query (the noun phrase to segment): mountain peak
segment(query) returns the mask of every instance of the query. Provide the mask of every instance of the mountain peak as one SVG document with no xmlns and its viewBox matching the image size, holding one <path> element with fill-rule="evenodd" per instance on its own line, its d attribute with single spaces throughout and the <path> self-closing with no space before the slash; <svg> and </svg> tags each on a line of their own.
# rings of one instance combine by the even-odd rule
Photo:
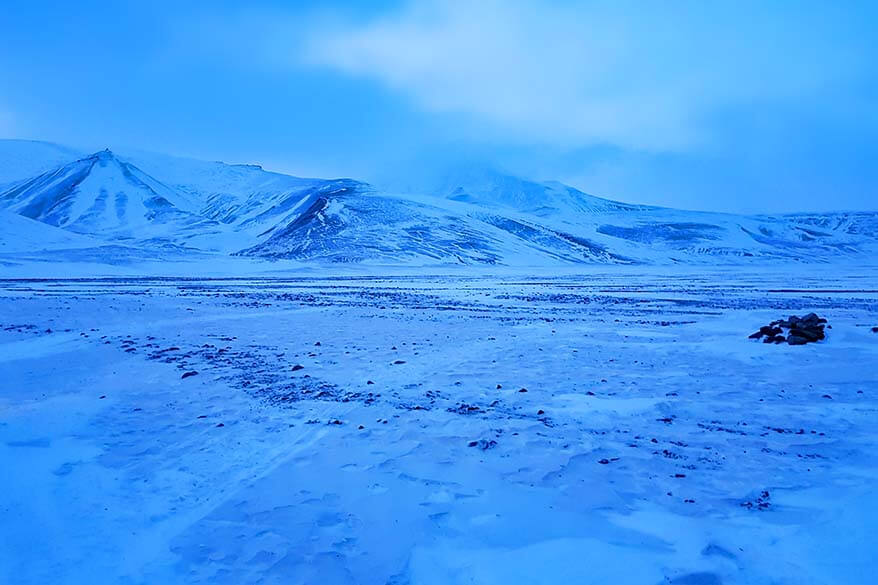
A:
<svg viewBox="0 0 878 585">
<path fill-rule="evenodd" d="M 168 232 L 174 226 L 194 224 L 204 219 L 195 214 L 197 207 L 187 197 L 119 158 L 108 148 L 16 184 L 0 195 L 0 205 L 20 215 L 75 232 L 132 238 L 137 236 L 154 237 L 159 231 Z"/>
<path fill-rule="evenodd" d="M 461 165 L 427 183 L 427 176 L 408 193 L 384 191 L 356 181 L 304 179 L 263 171 L 257 167 L 195 161 L 161 155 L 118 155 L 108 148 L 88 155 L 76 152 L 67 160 L 64 151 L 43 143 L 0 143 L 0 172 L 3 168 L 3 148 L 19 155 L 9 158 L 7 168 L 42 156 L 43 164 L 60 157 L 64 163 L 0 187 L 0 209 L 58 228 L 106 241 L 138 241 L 150 246 L 175 245 L 202 251 L 234 252 L 239 255 L 336 262 L 463 263 L 537 265 L 544 263 L 598 263 L 743 262 L 755 258 L 824 262 L 834 258 L 873 257 L 878 245 L 878 214 L 811 214 L 751 217 L 692 212 L 628 204 L 598 198 L 561 183 L 528 179 L 479 164 Z M 7 222 L 0 227 L 0 245 L 12 235 L 30 230 L 28 222 Z M 25 242 L 53 239 L 54 245 L 71 245 L 43 230 Z"/>
<path fill-rule="evenodd" d="M 83 160 L 91 160 L 104 162 L 113 161 L 119 161 L 118 157 L 108 148 L 94 153 L 84 158 Z"/>
</svg>

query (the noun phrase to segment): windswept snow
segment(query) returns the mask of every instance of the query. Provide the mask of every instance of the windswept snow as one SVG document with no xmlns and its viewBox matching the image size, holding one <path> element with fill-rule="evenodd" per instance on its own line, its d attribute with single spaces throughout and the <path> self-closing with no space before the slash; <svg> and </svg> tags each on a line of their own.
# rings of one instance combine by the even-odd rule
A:
<svg viewBox="0 0 878 585">
<path fill-rule="evenodd" d="M 37 253 L 62 249 L 82 248 L 101 245 L 100 241 L 53 227 L 8 211 L 0 210 L 0 254 L 13 253 Z"/>
<path fill-rule="evenodd" d="M 413 585 L 469 583 L 760 584 L 872 584 L 878 523 L 878 401 L 878 333 L 878 275 L 874 268 L 828 275 L 817 269 L 664 271 L 628 267 L 556 277 L 433 276 L 205 279 L 123 278 L 0 282 L 0 466 L 6 471 L 0 504 L 0 582 L 26 585 L 47 583 L 409 583 Z M 775 318 L 813 310 L 830 319 L 827 341 L 800 347 L 767 345 L 746 339 L 751 330 Z"/>
<path fill-rule="evenodd" d="M 437 186 L 431 190 L 450 199 L 491 207 L 528 213 L 541 217 L 555 217 L 561 215 L 573 215 L 612 212 L 613 211 L 635 211 L 651 209 L 647 206 L 627 204 L 593 196 L 558 182 L 538 182 L 524 179 L 495 171 L 490 168 L 467 166 L 451 172 L 440 179 Z"/>
<path fill-rule="evenodd" d="M 49 142 L 11 139 L 0 139 L 0 190 L 5 185 L 28 179 L 81 158 L 88 153 Z"/>
</svg>

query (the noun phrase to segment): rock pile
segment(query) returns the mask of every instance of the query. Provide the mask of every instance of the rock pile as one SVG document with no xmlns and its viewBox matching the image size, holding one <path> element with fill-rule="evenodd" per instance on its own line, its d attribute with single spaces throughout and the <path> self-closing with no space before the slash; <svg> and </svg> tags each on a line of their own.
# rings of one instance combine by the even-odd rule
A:
<svg viewBox="0 0 878 585">
<path fill-rule="evenodd" d="M 774 321 L 768 325 L 762 327 L 756 332 L 750 335 L 750 339 L 762 339 L 764 343 L 787 343 L 791 345 L 801 345 L 822 340 L 826 337 L 824 331 L 827 321 L 814 313 L 810 313 L 802 317 L 793 315 L 788 318 Z"/>
</svg>

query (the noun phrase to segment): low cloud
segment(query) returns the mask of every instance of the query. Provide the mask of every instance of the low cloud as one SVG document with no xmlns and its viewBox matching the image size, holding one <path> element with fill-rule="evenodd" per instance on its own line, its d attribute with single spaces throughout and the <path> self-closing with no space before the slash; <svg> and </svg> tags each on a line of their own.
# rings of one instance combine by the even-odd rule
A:
<svg viewBox="0 0 878 585">
<path fill-rule="evenodd" d="M 650 151 L 685 151 L 709 145 L 714 138 L 712 120 L 726 109 L 753 108 L 787 102 L 804 103 L 841 84 L 855 82 L 866 66 L 858 43 L 868 42 L 856 34 L 843 10 L 823 4 L 774 5 L 770 3 L 646 3 L 642 2 L 544 3 L 512 0 L 472 2 L 445 0 L 411 4 L 367 22 L 317 26 L 307 38 L 302 59 L 307 63 L 375 81 L 403 94 L 426 111 L 459 113 L 471 119 L 472 126 L 508 140 L 573 147 L 600 144 Z"/>
<path fill-rule="evenodd" d="M 16 137 L 17 130 L 14 117 L 11 112 L 0 105 L 0 138 L 4 137 L 9 138 Z"/>
</svg>

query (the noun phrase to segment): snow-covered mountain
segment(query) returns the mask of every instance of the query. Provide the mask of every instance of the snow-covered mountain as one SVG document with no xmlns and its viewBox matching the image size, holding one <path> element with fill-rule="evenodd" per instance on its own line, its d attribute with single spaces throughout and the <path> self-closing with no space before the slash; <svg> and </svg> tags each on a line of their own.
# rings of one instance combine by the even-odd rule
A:
<svg viewBox="0 0 878 585">
<path fill-rule="evenodd" d="M 488 167 L 474 166 L 460 166 L 454 168 L 440 178 L 435 185 L 428 188 L 429 192 L 453 200 L 486 206 L 496 209 L 507 209 L 543 217 L 641 210 L 649 207 L 614 201 L 590 195 L 558 182 L 536 182 L 500 172 Z"/>
<path fill-rule="evenodd" d="M 55 230 L 45 241 L 60 247 L 71 247 L 57 232 L 82 236 L 81 242 L 131 246 L 151 250 L 229 254 L 242 257 L 330 262 L 429 263 L 525 265 L 589 263 L 734 263 L 767 260 L 819 262 L 876 257 L 878 250 L 878 213 L 840 213 L 751 216 L 686 211 L 624 203 L 592 196 L 560 183 L 541 183 L 483 169 L 449 175 L 441 185 L 423 189 L 422 193 L 389 193 L 352 179 L 304 179 L 267 171 L 256 165 L 233 165 L 138 152 L 118 156 L 108 150 L 81 157 L 76 151 L 41 143 L 0 141 L 1 167 L 9 178 L 17 160 L 30 159 L 21 169 L 53 167 L 28 178 L 18 177 L 0 189 L 0 209 L 6 209 L 4 228 L 9 222 L 8 213 L 34 220 L 16 225 L 15 234 L 41 223 Z M 0 254 L 16 249 L 10 227 L 0 238 Z"/>
<path fill-rule="evenodd" d="M 544 263 L 548 261 L 571 262 L 631 262 L 594 243 L 531 221 L 496 214 L 485 208 L 423 196 L 398 196 L 376 193 L 365 184 L 352 181 L 340 181 L 328 188 L 315 190 L 296 209 L 296 217 L 284 227 L 276 229 L 269 239 L 239 254 L 277 258 L 318 259 L 339 262 L 451 262 L 467 264 Z"/>
<path fill-rule="evenodd" d="M 4 186 L 18 181 L 36 176 L 87 155 L 88 153 L 49 142 L 11 139 L 0 139 L 0 191 Z"/>
<path fill-rule="evenodd" d="M 826 262 L 878 252 L 878 214 L 864 213 L 766 217 L 750 217 L 646 207 L 620 208 L 600 211 L 590 208 L 574 214 L 568 206 L 563 212 L 546 210 L 539 216 L 474 201 L 465 203 L 427 196 L 397 196 L 373 192 L 361 184 L 353 183 L 345 188 L 313 193 L 295 209 L 295 219 L 257 245 L 238 254 L 307 260 L 404 262 L 443 261 L 474 263 L 533 265 L 544 263 L 737 263 L 754 259 Z M 574 202 L 588 200 L 573 189 Z"/>
<path fill-rule="evenodd" d="M 288 208 L 303 197 L 310 189 L 319 187 L 330 182 L 322 179 L 306 179 L 264 170 L 260 165 L 244 164 L 229 164 L 196 160 L 147 152 L 138 151 L 125 156 L 125 160 L 158 176 L 170 187 L 198 201 L 199 213 L 203 216 L 228 225 L 245 226 L 258 231 L 259 227 L 282 221 Z"/>
<path fill-rule="evenodd" d="M 210 231 L 214 223 L 198 214 L 198 202 L 168 187 L 133 165 L 120 160 L 112 152 L 105 150 L 45 172 L 31 179 L 16 183 L 0 194 L 0 204 L 8 210 L 23 216 L 77 233 L 121 240 L 184 239 Z"/>
<path fill-rule="evenodd" d="M 8 211 L 0 210 L 0 254 L 7 253 L 36 252 L 49 250 L 83 248 L 100 246 L 101 242 L 97 240 L 48 225 Z"/>
</svg>

